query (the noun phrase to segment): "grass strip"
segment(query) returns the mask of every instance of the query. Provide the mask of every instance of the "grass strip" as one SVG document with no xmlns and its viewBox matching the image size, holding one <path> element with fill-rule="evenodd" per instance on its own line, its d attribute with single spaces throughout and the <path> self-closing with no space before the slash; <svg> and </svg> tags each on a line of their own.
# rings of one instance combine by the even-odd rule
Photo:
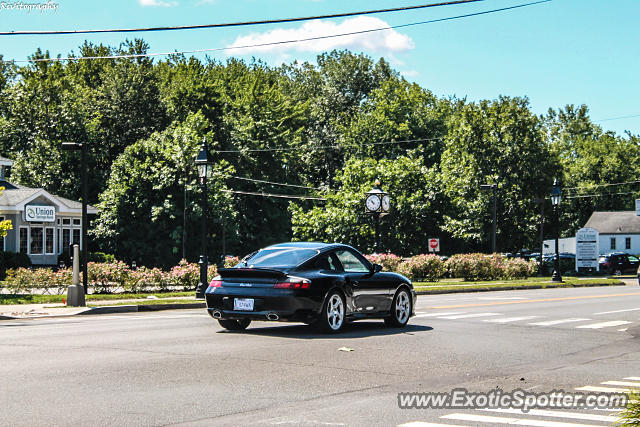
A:
<svg viewBox="0 0 640 427">
<path fill-rule="evenodd" d="M 447 284 L 437 284 L 425 282 L 418 282 L 414 283 L 414 288 L 419 292 L 431 292 L 435 293 L 456 292 L 492 291 L 505 290 L 532 289 L 559 288 L 597 286 L 623 286 L 625 283 L 617 279 L 605 279 L 607 278 L 589 279 L 566 278 L 563 283 L 552 283 L 548 277 L 546 281 L 538 280 L 522 280 L 491 282 L 462 282 L 455 285 Z"/>
</svg>

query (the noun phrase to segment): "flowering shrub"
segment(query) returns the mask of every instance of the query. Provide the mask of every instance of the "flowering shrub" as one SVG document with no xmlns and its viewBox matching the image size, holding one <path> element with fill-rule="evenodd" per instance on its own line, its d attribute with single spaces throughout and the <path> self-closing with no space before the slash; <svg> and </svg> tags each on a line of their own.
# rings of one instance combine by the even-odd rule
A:
<svg viewBox="0 0 640 427">
<path fill-rule="evenodd" d="M 373 254 L 364 256 L 373 264 L 379 264 L 383 266 L 384 271 L 389 271 L 393 272 L 398 271 L 399 266 L 402 262 L 402 258 L 394 254 Z"/>
<path fill-rule="evenodd" d="M 190 263 L 183 259 L 167 273 L 168 277 L 167 281 L 173 285 L 181 288 L 185 290 L 191 290 L 195 288 L 199 280 L 199 265 L 196 263 Z"/>
<path fill-rule="evenodd" d="M 446 269 L 445 264 L 439 256 L 431 254 L 427 255 L 422 254 L 414 256 L 402 262 L 399 266 L 399 272 L 408 277 L 411 281 L 421 280 L 433 282 L 437 281 L 444 276 Z"/>
<path fill-rule="evenodd" d="M 126 289 L 135 287 L 136 280 L 132 275 L 133 271 L 122 261 L 116 261 L 109 263 L 101 263 L 89 262 L 87 266 L 88 272 L 88 283 L 94 287 L 94 291 L 98 293 L 108 293 L 113 291 L 115 287 L 121 287 Z"/>
<path fill-rule="evenodd" d="M 535 261 L 528 262 L 519 258 L 506 258 L 501 255 L 471 254 L 459 254 L 453 256 L 447 260 L 446 265 L 450 275 L 453 277 L 461 277 L 469 281 L 504 279 L 519 279 L 526 278 L 534 274 L 537 270 L 537 265 Z"/>
<path fill-rule="evenodd" d="M 240 262 L 240 258 L 236 256 L 232 257 L 230 256 L 226 256 L 224 262 L 224 268 L 231 268 L 235 266 Z"/>
</svg>

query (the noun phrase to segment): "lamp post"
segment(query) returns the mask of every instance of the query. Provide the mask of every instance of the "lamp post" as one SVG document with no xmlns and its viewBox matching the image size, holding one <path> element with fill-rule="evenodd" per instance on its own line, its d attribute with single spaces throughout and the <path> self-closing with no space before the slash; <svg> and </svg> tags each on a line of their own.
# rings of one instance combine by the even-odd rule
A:
<svg viewBox="0 0 640 427">
<path fill-rule="evenodd" d="M 380 254 L 380 233 L 379 226 L 381 217 L 389 213 L 390 205 L 390 198 L 388 194 L 381 189 L 379 180 L 376 180 L 374 188 L 366 193 L 365 208 L 365 212 L 372 215 L 374 217 L 375 225 L 375 251 Z"/>
<path fill-rule="evenodd" d="M 560 271 L 559 254 L 559 234 L 560 230 L 559 219 L 559 207 L 561 200 L 561 190 L 558 184 L 558 180 L 555 178 L 553 187 L 551 193 L 551 201 L 553 206 L 555 223 L 556 229 L 555 248 L 554 271 L 552 277 L 552 282 L 562 282 L 562 279 Z"/>
<path fill-rule="evenodd" d="M 198 166 L 202 187 L 202 211 L 201 234 L 201 253 L 199 261 L 200 269 L 200 279 L 196 289 L 196 298 L 204 298 L 204 294 L 207 287 L 207 270 L 208 266 L 207 251 L 207 245 L 206 241 L 207 237 L 207 175 L 208 167 L 211 163 L 211 156 L 209 153 L 206 140 L 204 138 L 199 152 L 194 163 Z"/>
<path fill-rule="evenodd" d="M 496 244 L 497 222 L 497 184 L 483 184 L 479 186 L 483 190 L 492 190 L 493 194 L 493 210 L 492 217 L 493 215 L 492 228 L 492 253 L 496 253 Z"/>
<path fill-rule="evenodd" d="M 62 145 L 63 150 L 77 151 L 81 151 L 81 168 L 82 202 L 82 224 L 81 228 L 82 266 L 83 279 L 82 279 L 85 296 L 88 292 L 88 270 L 87 266 L 88 254 L 87 229 L 87 200 L 88 196 L 87 173 L 87 143 L 63 142 Z"/>
</svg>

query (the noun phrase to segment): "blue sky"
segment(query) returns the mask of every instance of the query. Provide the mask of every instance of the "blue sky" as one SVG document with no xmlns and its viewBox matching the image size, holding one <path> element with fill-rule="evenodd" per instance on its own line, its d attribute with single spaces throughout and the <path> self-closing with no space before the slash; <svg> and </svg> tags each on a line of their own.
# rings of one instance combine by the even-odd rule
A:
<svg viewBox="0 0 640 427">
<path fill-rule="evenodd" d="M 316 55 L 327 49 L 346 48 L 377 58 L 384 57 L 409 80 L 416 82 L 440 96 L 454 95 L 472 100 L 493 99 L 501 95 L 528 96 L 536 114 L 568 104 L 588 104 L 592 118 L 605 128 L 622 134 L 625 130 L 640 135 L 640 86 L 638 79 L 640 64 L 640 33 L 637 22 L 640 15 L 640 0 L 553 0 L 543 4 L 492 14 L 311 43 L 281 45 L 277 47 L 210 52 L 209 57 L 223 60 L 231 56 L 247 59 L 260 58 L 272 65 L 294 61 L 313 61 Z M 422 4 L 431 0 L 352 0 L 348 2 L 335 0 L 51 0 L 49 4 L 58 10 L 27 12 L 6 7 L 20 2 L 11 0 L 0 0 L 0 31 L 39 30 L 69 30 L 203 24 L 302 16 Z M 478 3 L 315 22 L 159 33 L 72 35 L 68 36 L 0 36 L 0 53 L 6 59 L 22 60 L 39 48 L 65 56 L 87 39 L 95 43 L 117 45 L 126 38 L 142 37 L 151 45 L 151 53 L 218 48 L 418 22 L 522 4 L 528 0 L 486 0 Z M 42 0 L 21 0 L 26 3 L 47 2 Z M 625 116 L 637 116 L 613 120 Z"/>
</svg>

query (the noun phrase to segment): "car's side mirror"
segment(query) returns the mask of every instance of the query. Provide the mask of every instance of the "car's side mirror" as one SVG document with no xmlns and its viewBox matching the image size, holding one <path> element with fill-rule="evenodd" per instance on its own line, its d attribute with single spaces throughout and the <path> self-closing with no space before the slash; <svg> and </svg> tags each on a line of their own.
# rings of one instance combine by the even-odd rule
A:
<svg viewBox="0 0 640 427">
<path fill-rule="evenodd" d="M 372 273 L 377 273 L 381 271 L 382 271 L 383 268 L 382 265 L 378 264 L 373 264 L 373 268 Z"/>
</svg>

